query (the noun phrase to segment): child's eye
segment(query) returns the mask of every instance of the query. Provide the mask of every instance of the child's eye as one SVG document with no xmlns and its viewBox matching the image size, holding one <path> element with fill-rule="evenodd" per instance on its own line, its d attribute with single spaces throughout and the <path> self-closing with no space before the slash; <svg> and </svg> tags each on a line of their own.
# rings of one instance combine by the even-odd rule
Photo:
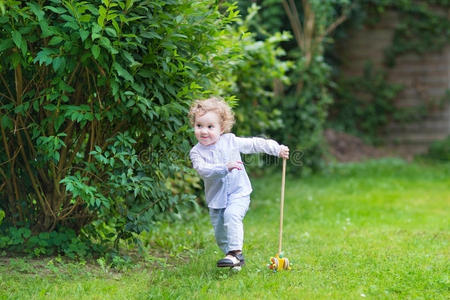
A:
<svg viewBox="0 0 450 300">
<path fill-rule="evenodd" d="M 215 127 L 213 125 L 209 125 L 208 128 L 211 129 Z"/>
</svg>

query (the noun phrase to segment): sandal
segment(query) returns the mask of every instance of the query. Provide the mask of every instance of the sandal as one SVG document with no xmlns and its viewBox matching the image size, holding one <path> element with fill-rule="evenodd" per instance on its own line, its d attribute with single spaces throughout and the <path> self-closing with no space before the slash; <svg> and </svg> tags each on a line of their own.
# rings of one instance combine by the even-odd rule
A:
<svg viewBox="0 0 450 300">
<path fill-rule="evenodd" d="M 232 267 L 241 266 L 245 264 L 244 255 L 243 257 L 242 253 L 237 254 L 234 252 L 231 251 L 227 253 L 226 257 L 222 259 L 217 262 L 217 267 Z"/>
</svg>

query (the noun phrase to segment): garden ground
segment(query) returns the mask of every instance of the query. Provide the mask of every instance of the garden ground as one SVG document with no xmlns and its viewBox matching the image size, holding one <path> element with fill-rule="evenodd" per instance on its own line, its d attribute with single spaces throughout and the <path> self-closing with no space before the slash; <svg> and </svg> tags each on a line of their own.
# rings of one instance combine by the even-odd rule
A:
<svg viewBox="0 0 450 300">
<path fill-rule="evenodd" d="M 349 164 L 336 164 L 324 173 L 301 179 L 288 176 L 286 183 L 286 195 L 283 249 L 293 265 L 292 271 L 274 273 L 265 266 L 277 249 L 278 235 L 280 180 L 279 174 L 252 179 L 254 190 L 251 207 L 245 219 L 246 244 L 244 248 L 247 264 L 238 274 L 225 269 L 216 269 L 215 263 L 221 256 L 216 247 L 206 213 L 199 218 L 186 224 L 163 224 L 143 238 L 150 253 L 133 265 L 125 265 L 119 270 L 110 268 L 102 259 L 92 262 L 68 261 L 60 257 L 34 259 L 19 257 L 11 258 L 3 257 L 0 261 L 0 299 L 226 299 L 233 297 L 240 299 L 362 299 L 366 298 L 389 299 L 407 298 L 422 299 L 446 299 L 450 298 L 449 253 L 450 165 L 419 162 L 408 163 L 399 159 L 383 159 Z"/>
</svg>

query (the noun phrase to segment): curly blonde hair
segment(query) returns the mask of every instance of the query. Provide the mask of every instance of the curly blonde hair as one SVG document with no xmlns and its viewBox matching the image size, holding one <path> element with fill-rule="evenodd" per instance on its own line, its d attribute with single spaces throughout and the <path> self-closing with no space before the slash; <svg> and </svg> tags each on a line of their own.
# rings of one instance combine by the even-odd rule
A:
<svg viewBox="0 0 450 300">
<path fill-rule="evenodd" d="M 213 111 L 217 113 L 220 118 L 223 132 L 226 133 L 230 132 L 235 122 L 234 114 L 230 107 L 224 100 L 217 97 L 210 97 L 212 98 L 198 100 L 194 101 L 191 107 L 188 115 L 192 126 L 195 124 L 195 119 L 197 115 L 202 115 L 208 112 Z"/>
</svg>

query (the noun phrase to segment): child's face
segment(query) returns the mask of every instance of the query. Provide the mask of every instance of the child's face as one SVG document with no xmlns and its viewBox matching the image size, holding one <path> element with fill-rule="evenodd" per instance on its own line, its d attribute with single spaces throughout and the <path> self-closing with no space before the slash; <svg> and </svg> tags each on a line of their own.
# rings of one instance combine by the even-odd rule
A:
<svg viewBox="0 0 450 300">
<path fill-rule="evenodd" d="M 195 131 L 195 135 L 199 143 L 205 146 L 211 145 L 215 143 L 219 140 L 220 136 L 223 132 L 221 124 L 219 115 L 213 111 L 209 111 L 202 115 L 196 115 L 195 120 L 194 127 Z"/>
</svg>

